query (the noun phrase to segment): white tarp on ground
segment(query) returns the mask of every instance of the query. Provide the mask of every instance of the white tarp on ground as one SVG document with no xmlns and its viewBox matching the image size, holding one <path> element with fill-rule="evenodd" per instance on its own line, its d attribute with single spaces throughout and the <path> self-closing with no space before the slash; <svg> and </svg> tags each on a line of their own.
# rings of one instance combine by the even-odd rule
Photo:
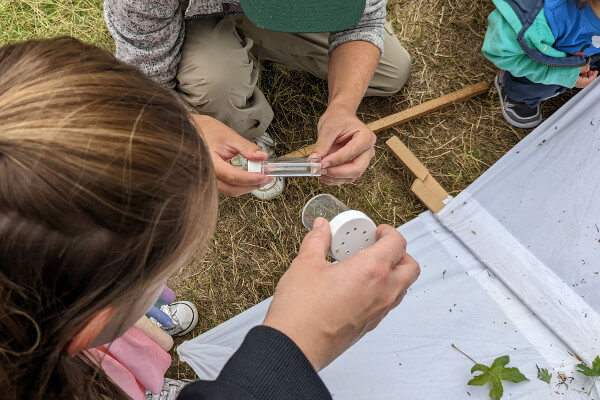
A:
<svg viewBox="0 0 600 400">
<path fill-rule="evenodd" d="M 600 333 L 596 310 L 600 310 L 600 242 L 600 201 L 593 202 L 600 193 L 600 110 L 596 100 L 600 97 L 600 87 L 597 82 L 564 106 L 440 212 L 438 216 L 451 233 L 428 211 L 398 229 L 408 240 L 408 250 L 422 265 L 422 274 L 402 304 L 387 317 L 375 331 L 370 333 L 320 374 L 336 399 L 485 399 L 490 388 L 467 386 L 472 362 L 451 347 L 452 342 L 481 363 L 489 364 L 497 357 L 508 354 L 512 362 L 531 380 L 520 384 L 505 383 L 505 397 L 512 399 L 586 399 L 591 382 L 572 370 L 578 362 L 568 351 L 568 346 L 588 360 L 598 353 L 596 342 Z M 178 354 L 203 379 L 214 379 L 251 327 L 261 323 L 268 308 L 268 300 L 178 347 Z M 552 387 L 537 380 L 536 364 L 553 372 Z M 565 374 L 568 387 L 557 380 L 558 372 Z M 498 273 L 501 281 L 486 266 Z"/>
<path fill-rule="evenodd" d="M 600 353 L 600 231 L 600 86 L 597 82 L 565 105 L 438 213 L 438 218 L 488 267 L 515 292 L 520 299 L 582 358 L 589 363 Z"/>
</svg>

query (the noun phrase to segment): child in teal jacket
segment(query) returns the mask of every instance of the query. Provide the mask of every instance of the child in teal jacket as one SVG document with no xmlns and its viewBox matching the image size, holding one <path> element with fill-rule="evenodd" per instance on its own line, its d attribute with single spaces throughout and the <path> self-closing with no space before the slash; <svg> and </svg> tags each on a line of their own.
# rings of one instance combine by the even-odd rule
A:
<svg viewBox="0 0 600 400">
<path fill-rule="evenodd" d="M 488 26 L 482 51 L 484 55 L 500 69 L 495 81 L 498 91 L 504 117 L 513 127 L 530 128 L 537 126 L 542 120 L 540 104 L 543 100 L 553 97 L 572 87 L 583 88 L 590 84 L 598 75 L 600 64 L 600 0 L 494 0 L 495 9 L 488 18 Z"/>
</svg>

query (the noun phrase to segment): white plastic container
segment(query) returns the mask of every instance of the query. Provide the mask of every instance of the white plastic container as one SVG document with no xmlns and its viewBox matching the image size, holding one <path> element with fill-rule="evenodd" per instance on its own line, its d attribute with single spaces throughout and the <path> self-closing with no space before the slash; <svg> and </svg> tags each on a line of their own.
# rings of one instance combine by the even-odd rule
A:
<svg viewBox="0 0 600 400">
<path fill-rule="evenodd" d="M 330 251 L 330 255 L 336 260 L 341 261 L 372 245 L 377 241 L 376 232 L 377 228 L 375 224 L 367 215 L 360 211 L 355 210 L 351 210 L 342 202 L 330 194 L 320 194 L 310 199 L 303 208 L 302 217 L 302 222 L 307 229 L 312 230 L 314 220 L 318 217 L 322 217 L 328 220 L 330 224 L 332 236 Z"/>
</svg>

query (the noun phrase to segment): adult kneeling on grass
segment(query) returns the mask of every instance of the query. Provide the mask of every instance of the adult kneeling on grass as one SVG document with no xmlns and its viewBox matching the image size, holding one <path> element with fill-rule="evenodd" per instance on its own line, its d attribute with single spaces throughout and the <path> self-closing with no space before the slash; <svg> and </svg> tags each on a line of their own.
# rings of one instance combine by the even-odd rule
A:
<svg viewBox="0 0 600 400">
<path fill-rule="evenodd" d="M 206 138 L 212 156 L 220 191 L 229 195 L 238 195 L 252 191 L 259 198 L 272 198 L 283 191 L 283 181 L 278 185 L 265 175 L 240 171 L 233 168 L 227 161 L 239 154 L 251 160 L 261 160 L 272 154 L 273 141 L 265 133 L 273 117 L 273 111 L 257 84 L 259 71 L 257 59 L 275 62 L 296 70 L 305 70 L 318 77 L 328 79 L 329 91 L 328 107 L 318 122 L 318 141 L 313 155 L 321 158 L 327 174 L 319 178 L 327 184 L 340 184 L 352 182 L 364 172 L 374 154 L 375 134 L 356 117 L 356 110 L 364 96 L 387 96 L 398 92 L 407 80 L 410 69 L 410 57 L 385 21 L 387 0 L 170 0 L 160 1 L 134 0 L 106 0 L 104 4 L 108 28 L 115 40 L 117 58 L 138 68 L 155 81 L 174 90 L 194 109 L 196 122 L 209 134 Z"/>
</svg>

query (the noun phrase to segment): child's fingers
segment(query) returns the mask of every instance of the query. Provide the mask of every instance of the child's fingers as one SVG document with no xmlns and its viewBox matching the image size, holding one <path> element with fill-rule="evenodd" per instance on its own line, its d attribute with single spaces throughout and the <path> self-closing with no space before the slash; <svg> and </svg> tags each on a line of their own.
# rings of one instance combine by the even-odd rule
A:
<svg viewBox="0 0 600 400">
<path fill-rule="evenodd" d="M 215 170 L 215 174 L 218 180 L 234 186 L 248 186 L 265 185 L 274 179 L 258 172 L 250 172 L 238 169 L 229 163 L 217 156 L 213 157 L 213 158 L 213 163 Z"/>
<path fill-rule="evenodd" d="M 237 197 L 250 192 L 253 190 L 258 189 L 264 186 L 264 184 L 254 185 L 245 185 L 241 186 L 237 185 L 232 185 L 222 181 L 218 180 L 217 183 L 218 190 L 225 195 L 233 197 Z"/>
</svg>

